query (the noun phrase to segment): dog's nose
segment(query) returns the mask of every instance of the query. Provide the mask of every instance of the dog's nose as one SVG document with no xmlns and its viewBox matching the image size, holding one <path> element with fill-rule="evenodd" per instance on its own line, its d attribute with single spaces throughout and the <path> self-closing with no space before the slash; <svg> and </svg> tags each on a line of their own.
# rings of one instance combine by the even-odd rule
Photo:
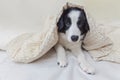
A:
<svg viewBox="0 0 120 80">
<path fill-rule="evenodd" d="M 78 40 L 78 36 L 77 35 L 73 35 L 71 38 L 71 40 L 75 42 L 76 41 Z"/>
</svg>

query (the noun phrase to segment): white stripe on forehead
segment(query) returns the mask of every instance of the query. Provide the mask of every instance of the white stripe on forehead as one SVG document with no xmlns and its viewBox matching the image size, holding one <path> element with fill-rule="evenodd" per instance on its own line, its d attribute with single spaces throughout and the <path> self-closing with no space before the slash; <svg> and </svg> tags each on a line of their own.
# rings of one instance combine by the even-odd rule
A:
<svg viewBox="0 0 120 80">
<path fill-rule="evenodd" d="M 81 36 L 80 37 L 81 32 L 80 29 L 79 29 L 77 24 L 78 20 L 81 15 L 81 11 L 77 10 L 73 10 L 68 13 L 68 17 L 70 18 L 71 22 L 71 24 L 69 28 L 66 32 L 66 34 L 68 38 L 69 41 L 71 41 L 71 36 L 75 35 L 78 36 L 79 36 L 79 40 L 78 41 L 80 40 Z"/>
<path fill-rule="evenodd" d="M 70 11 L 70 13 L 68 15 L 68 17 L 70 17 L 72 23 L 77 22 L 80 15 L 81 15 L 81 11 L 74 10 Z"/>
</svg>

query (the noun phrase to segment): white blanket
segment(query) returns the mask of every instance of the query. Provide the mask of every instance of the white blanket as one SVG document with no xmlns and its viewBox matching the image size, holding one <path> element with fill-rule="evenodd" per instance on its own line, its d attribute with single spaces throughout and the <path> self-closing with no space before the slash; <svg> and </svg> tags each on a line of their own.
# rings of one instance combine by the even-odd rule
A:
<svg viewBox="0 0 120 80">
<path fill-rule="evenodd" d="M 115 62 L 120 63 L 120 36 L 119 38 L 120 34 L 120 23 L 118 22 L 114 23 L 105 24 L 101 26 L 105 31 L 107 35 L 113 42 L 113 51 L 109 54 L 105 56 L 97 58 L 99 59 L 97 60 L 105 60 Z"/>
<path fill-rule="evenodd" d="M 120 64 L 111 63 L 103 61 L 101 62 L 97 62 L 93 61 L 88 55 L 88 60 L 96 69 L 96 74 L 94 75 L 89 75 L 83 72 L 80 68 L 77 62 L 75 57 L 72 55 L 68 53 L 69 54 L 68 59 L 69 63 L 68 67 L 64 68 L 62 68 L 58 67 L 56 60 L 56 54 L 54 52 L 50 52 L 46 55 L 37 61 L 33 62 L 35 63 L 25 64 L 21 64 L 15 63 L 9 60 L 8 55 L 7 57 L 6 52 L 0 52 L 0 80 L 120 80 L 120 75 L 119 77 L 120 71 Z"/>
</svg>

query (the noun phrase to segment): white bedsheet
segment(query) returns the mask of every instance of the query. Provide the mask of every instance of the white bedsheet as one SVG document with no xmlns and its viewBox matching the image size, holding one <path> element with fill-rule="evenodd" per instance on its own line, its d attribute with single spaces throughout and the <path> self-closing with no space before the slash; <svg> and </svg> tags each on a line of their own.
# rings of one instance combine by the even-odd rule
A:
<svg viewBox="0 0 120 80">
<path fill-rule="evenodd" d="M 99 62 L 96 62 L 92 60 L 88 54 L 86 54 L 88 58 L 87 58 L 92 65 L 96 68 L 96 74 L 94 75 L 89 75 L 83 72 L 80 68 L 77 62 L 75 57 L 72 55 L 68 53 L 68 59 L 69 65 L 65 68 L 60 68 L 57 66 L 56 59 L 56 53 L 55 55 L 54 51 L 49 52 L 48 54 L 44 56 L 40 59 L 32 63 L 28 64 L 15 63 L 10 60 L 7 55 L 6 52 L 2 52 L 1 50 L 0 55 L 0 80 L 120 80 L 120 64 L 117 64 L 103 61 Z"/>
</svg>

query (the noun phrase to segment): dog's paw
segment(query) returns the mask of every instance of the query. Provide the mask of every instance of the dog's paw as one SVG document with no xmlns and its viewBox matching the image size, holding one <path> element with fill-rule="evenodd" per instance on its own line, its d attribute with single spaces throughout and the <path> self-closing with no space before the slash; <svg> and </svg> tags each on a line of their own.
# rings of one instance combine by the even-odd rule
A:
<svg viewBox="0 0 120 80">
<path fill-rule="evenodd" d="M 59 61 L 57 62 L 58 66 L 60 66 L 62 68 L 67 67 L 68 63 L 65 61 Z"/>
<path fill-rule="evenodd" d="M 88 74 L 93 75 L 95 74 L 95 69 L 89 65 L 81 64 L 80 65 L 81 69 Z"/>
</svg>

